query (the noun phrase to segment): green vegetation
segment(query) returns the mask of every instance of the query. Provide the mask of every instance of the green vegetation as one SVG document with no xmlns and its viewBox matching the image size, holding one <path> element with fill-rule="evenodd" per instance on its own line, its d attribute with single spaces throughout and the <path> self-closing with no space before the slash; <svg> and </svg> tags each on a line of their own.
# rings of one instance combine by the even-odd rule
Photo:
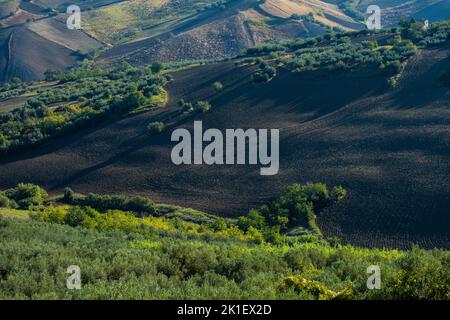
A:
<svg viewBox="0 0 450 320">
<path fill-rule="evenodd" d="M 175 228 L 175 222 L 166 219 L 150 217 L 139 220 L 123 213 L 111 212 L 99 215 L 95 211 L 76 207 L 69 209 L 49 207 L 43 211 L 34 213 L 29 221 L 0 217 L 0 299 L 280 299 L 449 299 L 450 281 L 447 270 L 450 259 L 449 251 L 440 250 L 425 251 L 417 248 L 406 252 L 371 249 L 361 249 L 348 246 L 331 246 L 312 236 L 304 236 L 293 243 L 281 245 L 258 244 L 239 239 L 222 231 L 210 231 L 210 237 L 201 238 L 194 236 L 197 230 L 205 227 L 193 224 Z M 382 290 L 368 290 L 366 286 L 367 276 L 366 270 L 369 265 L 379 265 L 382 270 Z M 81 266 L 82 290 L 70 290 L 66 289 L 67 269 L 71 265 Z M 140 230 L 147 230 L 146 235 Z"/>
<path fill-rule="evenodd" d="M 47 200 L 48 196 L 47 192 L 41 188 L 39 186 L 27 183 L 20 183 L 14 188 L 12 188 L 0 193 L 0 207 L 9 208 L 14 208 L 27 209 L 32 206 L 36 206 L 43 205 L 46 200 Z"/>
<path fill-rule="evenodd" d="M 158 122 L 152 122 L 148 124 L 147 129 L 150 134 L 158 134 L 162 132 L 165 128 L 165 124 L 162 122 L 156 121 Z"/>
<path fill-rule="evenodd" d="M 205 113 L 209 111 L 210 111 L 211 107 L 212 107 L 210 103 L 206 101 L 198 101 L 194 103 L 190 102 L 186 102 L 183 98 L 178 103 L 178 104 L 183 111 L 187 114 L 195 112 L 200 113 L 198 112 Z"/>
<path fill-rule="evenodd" d="M 194 106 L 194 111 L 205 113 L 211 110 L 211 104 L 209 102 L 205 101 L 197 101 Z"/>
<path fill-rule="evenodd" d="M 356 20 L 360 21 L 364 21 L 365 19 L 364 13 L 360 12 L 357 8 L 358 5 L 360 1 L 358 0 L 343 0 L 345 1 L 340 1 L 338 4 L 339 8 L 349 16 Z"/>
<path fill-rule="evenodd" d="M 421 21 L 417 21 L 413 19 L 409 21 L 402 20 L 400 23 L 400 27 L 399 29 L 403 38 L 408 39 L 412 41 L 422 47 L 433 47 L 441 45 L 445 43 L 449 40 L 450 36 L 450 21 L 433 23 L 426 31 L 423 27 L 424 23 Z"/>
<path fill-rule="evenodd" d="M 19 82 L 11 82 L 3 86 L 0 91 L 4 96 L 25 95 L 30 96 L 21 108 L 15 109 L 7 113 L 0 113 L 0 153 L 4 153 L 10 150 L 39 143 L 48 138 L 68 133 L 108 119 L 117 117 L 132 112 L 140 111 L 161 106 L 167 102 L 167 94 L 163 88 L 167 80 L 164 76 L 159 75 L 160 65 L 155 63 L 148 67 L 135 68 L 126 63 L 116 68 L 110 69 L 94 67 L 87 61 L 80 66 L 66 73 L 47 71 L 47 80 L 56 82 L 52 85 L 39 87 Z"/>
<path fill-rule="evenodd" d="M 103 211 L 114 209 L 133 212 L 139 215 L 153 215 L 157 212 L 154 202 L 147 198 L 139 196 L 130 197 L 117 195 L 100 195 L 92 193 L 86 196 L 78 195 L 71 193 L 66 189 L 63 200 L 65 203 L 73 205 L 86 206 Z"/>
<path fill-rule="evenodd" d="M 253 82 L 258 83 L 267 82 L 271 80 L 272 78 L 276 76 L 276 69 L 273 67 L 269 65 L 261 59 L 257 59 L 256 63 L 259 63 L 259 68 L 254 74 L 253 72 L 252 78 Z M 270 52 L 274 54 L 275 51 Z"/>
<path fill-rule="evenodd" d="M 261 65 L 252 77 L 255 82 L 265 82 L 275 75 L 276 70 L 268 65 L 284 66 L 295 72 L 300 72 L 322 70 L 326 71 L 347 69 L 352 70 L 359 68 L 371 69 L 387 77 L 391 87 L 397 86 L 395 76 L 401 72 L 403 64 L 421 48 L 438 46 L 448 42 L 450 34 L 450 22 L 445 22 L 432 24 L 428 30 L 424 30 L 423 23 L 412 20 L 407 22 L 403 21 L 397 29 L 373 32 L 366 30 L 356 32 L 338 33 L 329 33 L 323 36 L 306 39 L 300 39 L 282 44 L 275 44 L 247 49 L 246 56 L 260 56 L 252 62 Z M 377 35 L 378 41 L 368 40 L 371 34 Z M 248 58 L 242 61 L 247 62 Z"/>
<path fill-rule="evenodd" d="M 217 81 L 218 82 L 214 82 L 213 85 L 213 87 L 216 93 L 218 93 L 222 91 L 223 91 L 223 85 L 222 83 Z"/>
<path fill-rule="evenodd" d="M 156 61 L 152 63 L 150 68 L 153 73 L 157 74 L 161 72 L 163 68 L 163 64 L 161 62 L 157 61 Z"/>
<path fill-rule="evenodd" d="M 302 15 L 298 14 L 295 14 L 291 15 L 290 19 L 297 20 L 303 20 L 307 22 L 315 23 L 316 21 L 313 13 L 311 11 L 310 13 Z"/>
<path fill-rule="evenodd" d="M 193 220 L 191 212 L 183 212 L 188 216 L 180 215 L 170 217 L 201 224 L 204 230 L 222 231 L 228 233 L 231 229 L 233 234 L 241 239 L 248 238 L 258 243 L 266 243 L 281 244 L 287 241 L 287 232 L 295 228 L 298 233 L 303 234 L 322 235 L 315 221 L 316 215 L 325 208 L 343 199 L 346 194 L 346 190 L 340 186 L 335 187 L 330 191 L 325 184 L 316 183 L 303 185 L 295 184 L 287 188 L 286 192 L 271 204 L 262 206 L 259 210 L 252 209 L 247 216 L 243 216 L 234 220 L 220 218 L 212 216 L 204 216 L 197 212 Z M 91 193 L 86 196 L 74 193 L 72 189 L 66 188 L 62 197 L 55 200 L 49 199 L 45 190 L 34 184 L 22 184 L 0 193 L 0 207 L 28 209 L 32 212 L 32 216 L 37 219 L 43 221 L 63 223 L 73 226 L 80 225 L 103 225 L 104 221 L 96 221 L 104 217 L 103 213 L 110 213 L 120 220 L 126 216 L 133 221 L 133 225 L 139 225 L 138 218 L 147 217 L 162 217 L 179 210 L 158 205 L 148 198 L 139 196 L 101 195 Z M 147 234 L 147 230 L 140 230 Z M 139 229 L 133 231 L 140 233 Z"/>
<path fill-rule="evenodd" d="M 221 218 L 189 209 L 156 204 L 144 197 L 109 196 L 95 195 L 82 196 L 66 188 L 62 197 L 49 199 L 41 188 L 30 184 L 21 184 L 0 194 L 0 199 L 21 203 L 29 210 L 0 209 L 0 299 L 254 299 L 449 299 L 450 279 L 447 271 L 450 260 L 449 252 L 444 250 L 425 251 L 416 247 L 409 251 L 364 249 L 327 243 L 310 220 L 314 214 L 345 197 L 347 191 L 338 185 L 331 190 L 324 184 L 293 185 L 273 203 L 258 210 L 251 210 L 247 216 L 236 219 Z M 367 267 L 378 264 L 382 270 L 382 290 L 367 290 Z M 82 290 L 66 289 L 67 269 L 70 265 L 81 266 Z M 284 231 L 302 224 L 305 232 L 294 236 Z"/>
</svg>

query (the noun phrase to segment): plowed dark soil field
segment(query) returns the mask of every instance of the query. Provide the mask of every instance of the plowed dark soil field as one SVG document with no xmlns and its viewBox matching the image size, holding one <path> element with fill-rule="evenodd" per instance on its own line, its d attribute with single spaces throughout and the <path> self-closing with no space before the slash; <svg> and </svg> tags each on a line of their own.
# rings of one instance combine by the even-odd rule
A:
<svg viewBox="0 0 450 320">
<path fill-rule="evenodd" d="M 450 247 L 450 90 L 436 85 L 440 73 L 449 61 L 449 49 L 420 52 L 407 66 L 396 90 L 386 89 L 386 80 L 363 72 L 318 75 L 296 74 L 281 70 L 276 78 L 265 84 L 254 84 L 249 77 L 253 67 L 237 67 L 231 62 L 209 65 L 175 73 L 174 80 L 167 86 L 170 96 L 169 106 L 161 110 L 138 115 L 70 136 L 53 140 L 39 147 L 0 160 L 0 188 L 7 188 L 24 181 L 36 183 L 54 192 L 60 192 L 66 185 L 78 192 L 118 193 L 147 195 L 159 202 L 177 204 L 227 216 L 241 215 L 280 194 L 287 185 L 296 182 L 324 182 L 330 185 L 341 184 L 349 190 L 349 196 L 340 204 L 320 214 L 318 222 L 326 236 L 337 236 L 347 242 L 364 246 L 405 248 L 417 243 L 424 247 Z M 280 173 L 275 176 L 259 176 L 259 166 L 208 166 L 204 165 L 174 166 L 169 156 L 173 145 L 170 136 L 175 127 L 192 128 L 194 119 L 203 121 L 204 128 L 280 128 Z M 187 101 L 208 100 L 214 106 L 211 111 L 169 126 L 165 133 L 151 138 L 146 133 L 146 126 L 150 121 L 163 120 L 169 123 L 179 113 L 177 102 L 182 98 Z M 220 80 L 224 85 L 223 93 L 215 94 L 211 84 Z"/>
</svg>

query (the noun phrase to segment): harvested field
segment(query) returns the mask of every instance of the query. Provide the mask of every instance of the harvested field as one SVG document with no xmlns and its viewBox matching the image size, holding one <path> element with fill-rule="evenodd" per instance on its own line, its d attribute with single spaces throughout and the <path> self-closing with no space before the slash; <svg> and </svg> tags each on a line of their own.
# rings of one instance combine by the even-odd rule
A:
<svg viewBox="0 0 450 320">
<path fill-rule="evenodd" d="M 295 74 L 283 70 L 269 83 L 256 85 L 249 79 L 254 67 L 237 67 L 231 62 L 208 65 L 175 73 L 173 81 L 167 86 L 171 99 L 167 108 L 138 115 L 48 142 L 44 145 L 0 160 L 0 189 L 25 181 L 39 184 L 55 193 L 68 186 L 79 192 L 88 192 L 147 195 L 160 202 L 185 206 L 221 215 L 232 216 L 241 215 L 280 194 L 287 185 L 296 182 L 324 182 L 331 185 L 342 184 L 350 191 L 345 201 L 318 216 L 319 225 L 326 236 L 336 236 L 355 245 L 406 248 L 415 243 L 427 248 L 436 247 L 450 248 L 450 235 L 448 209 L 450 205 L 450 90 L 435 85 L 443 65 L 449 64 L 450 49 L 422 51 L 407 66 L 396 91 L 388 91 L 384 79 L 361 73 L 333 73 L 323 76 L 312 74 Z M 172 120 L 179 112 L 177 102 L 182 98 L 188 101 L 209 100 L 214 108 L 209 113 L 195 116 L 196 120 L 202 120 L 204 128 L 280 128 L 280 173 L 275 176 L 259 176 L 259 166 L 174 166 L 170 159 L 171 148 L 170 135 L 175 127 L 192 128 L 194 118 L 173 124 Z M 156 137 L 146 135 L 146 125 L 156 119 L 170 123 L 167 131 Z M 224 85 L 223 93 L 215 94 L 211 84 L 220 80 Z"/>
<path fill-rule="evenodd" d="M 0 18 L 6 17 L 10 15 L 10 13 L 15 12 L 18 10 L 20 2 L 20 0 L 2 0 L 4 1 L 0 1 Z"/>
<path fill-rule="evenodd" d="M 294 14 L 305 15 L 309 13 L 314 13 L 314 11 L 309 7 L 299 2 L 287 0 L 266 0 L 261 6 L 261 8 L 271 15 L 277 16 L 283 18 L 288 18 Z"/>
<path fill-rule="evenodd" d="M 73 0 L 69 4 L 78 5 L 83 10 L 94 8 L 96 8 L 123 1 L 124 0 Z M 65 0 L 34 0 L 33 2 L 37 5 L 44 8 L 52 8 L 64 13 L 69 3 Z"/>
<path fill-rule="evenodd" d="M 3 112 L 8 112 L 23 105 L 29 97 L 25 96 L 18 96 L 20 97 L 16 97 L 8 99 L 7 99 L 0 101 L 0 113 Z"/>
<path fill-rule="evenodd" d="M 31 81 L 44 78 L 44 72 L 50 69 L 55 70 L 60 70 L 72 65 L 76 62 L 77 58 L 73 55 L 73 51 L 59 45 L 42 37 L 36 33 L 22 26 L 23 27 L 16 27 L 0 30 L 0 81 L 5 81 L 13 77 L 18 77 L 25 81 Z"/>
<path fill-rule="evenodd" d="M 83 30 L 69 30 L 66 25 L 66 18 L 63 14 L 61 18 L 52 18 L 39 21 L 34 23 L 29 26 L 29 29 L 48 40 L 74 51 L 80 50 L 86 52 L 100 48 L 102 44 L 86 34 Z"/>
<path fill-rule="evenodd" d="M 323 1 L 311 0 L 307 1 L 291 0 L 267 0 L 259 6 L 269 14 L 281 18 L 288 18 L 295 14 L 302 15 L 313 14 L 316 20 L 323 23 L 328 26 L 335 27 L 340 27 L 347 30 L 356 29 L 360 29 L 361 25 L 345 14 L 335 5 L 324 3 Z"/>
<path fill-rule="evenodd" d="M 27 22 L 40 17 L 39 15 L 33 14 L 23 10 L 19 9 L 18 9 L 16 13 L 14 15 L 2 20 L 2 23 L 7 26 L 12 26 L 26 23 Z"/>
</svg>

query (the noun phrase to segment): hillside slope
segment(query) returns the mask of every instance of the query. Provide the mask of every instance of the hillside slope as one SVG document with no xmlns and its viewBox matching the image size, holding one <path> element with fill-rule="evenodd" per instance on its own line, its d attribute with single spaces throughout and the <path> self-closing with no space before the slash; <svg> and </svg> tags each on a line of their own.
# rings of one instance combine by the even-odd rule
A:
<svg viewBox="0 0 450 320">
<path fill-rule="evenodd" d="M 133 64 L 142 64 L 157 60 L 165 62 L 211 59 L 236 56 L 246 49 L 252 46 L 309 36 L 323 35 L 329 27 L 335 27 L 344 30 L 362 29 L 362 24 L 358 23 L 343 13 L 335 6 L 325 6 L 319 1 L 300 2 L 292 0 L 231 0 L 224 6 L 203 11 L 175 22 L 164 28 L 150 29 L 146 38 L 121 44 L 105 52 L 100 58 L 100 63 L 114 63 L 125 59 Z M 306 14 L 312 14 L 314 18 L 306 18 Z"/>
<path fill-rule="evenodd" d="M 77 59 L 73 51 L 54 42 L 47 40 L 36 33 L 24 27 L 14 27 L 6 29 L 0 30 L 0 81 L 7 81 L 13 77 L 18 77 L 26 81 L 31 81 L 43 78 L 46 71 L 50 69 L 55 70 L 62 70 L 75 63 Z"/>
<path fill-rule="evenodd" d="M 240 215 L 280 194 L 287 185 L 296 182 L 320 181 L 332 185 L 343 184 L 350 192 L 344 203 L 322 213 L 317 219 L 325 236 L 337 236 L 353 244 L 371 246 L 408 247 L 414 242 L 426 247 L 450 247 L 448 222 L 449 192 L 450 91 L 436 85 L 441 72 L 449 62 L 450 48 L 420 51 L 407 65 L 395 91 L 386 91 L 385 79 L 362 72 L 329 73 L 325 75 L 292 73 L 281 69 L 278 76 L 266 84 L 254 84 L 251 80 L 252 66 L 237 67 L 233 62 L 212 64 L 175 73 L 174 80 L 167 87 L 170 97 L 169 105 L 164 109 L 134 116 L 102 127 L 51 141 L 39 148 L 0 160 L 0 188 L 11 187 L 22 181 L 29 181 L 58 192 L 67 185 L 79 192 L 145 194 L 160 202 L 182 205 L 222 215 L 233 216 Z M 181 98 L 187 101 L 208 100 L 213 106 L 212 112 L 195 117 L 203 122 L 204 128 L 279 128 L 281 133 L 280 173 L 270 177 L 260 176 L 258 166 L 174 166 L 170 159 L 171 148 L 170 135 L 175 126 L 191 128 L 194 118 L 177 124 L 171 120 L 180 112 L 177 103 Z M 148 123 L 159 119 L 169 124 L 168 130 L 159 136 L 148 137 L 146 127 Z M 215 95 L 212 84 L 220 80 L 226 89 Z"/>
</svg>

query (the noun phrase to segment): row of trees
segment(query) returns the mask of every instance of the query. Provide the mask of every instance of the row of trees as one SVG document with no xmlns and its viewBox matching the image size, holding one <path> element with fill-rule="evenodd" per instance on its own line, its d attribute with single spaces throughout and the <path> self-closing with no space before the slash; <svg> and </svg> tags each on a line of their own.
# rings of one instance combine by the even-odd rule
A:
<svg viewBox="0 0 450 320">
<path fill-rule="evenodd" d="M 161 64 L 157 63 L 141 68 L 133 67 L 124 62 L 121 66 L 113 69 L 107 69 L 93 68 L 89 65 L 83 65 L 66 73 L 49 73 L 48 77 L 59 81 L 58 85 L 39 89 L 38 94 L 28 99 L 21 108 L 15 109 L 7 113 L 0 113 L 0 152 L 6 152 L 11 149 L 36 144 L 47 138 L 89 126 L 96 122 L 138 109 L 156 107 L 165 100 L 158 98 L 167 95 L 162 86 L 167 82 L 167 78 L 159 74 L 162 68 Z"/>
<path fill-rule="evenodd" d="M 389 77 L 391 81 L 396 81 L 392 77 L 399 73 L 403 62 L 416 53 L 418 47 L 430 47 L 440 45 L 449 41 L 450 35 L 450 22 L 433 23 L 427 30 L 422 21 L 417 21 L 413 19 L 409 21 L 402 20 L 399 28 L 388 30 L 374 31 L 364 30 L 352 32 L 338 33 L 331 32 L 321 36 L 305 39 L 299 39 L 286 43 L 273 44 L 247 49 L 246 56 L 267 56 L 272 59 L 276 59 L 277 63 L 286 65 L 291 69 L 297 71 L 311 70 L 323 68 L 332 69 L 354 68 L 360 66 L 378 67 L 384 76 Z M 255 82 L 267 82 L 274 70 L 270 69 L 265 69 L 263 64 L 253 77 Z M 373 33 L 381 33 L 385 35 L 383 42 L 380 46 L 376 41 L 360 40 L 360 38 Z M 347 6 L 354 6 L 353 0 L 342 3 Z"/>
<path fill-rule="evenodd" d="M 282 243 L 283 239 L 282 233 L 292 228 L 301 227 L 305 230 L 320 235 L 320 231 L 315 222 L 316 214 L 322 211 L 326 207 L 343 199 L 348 191 L 338 185 L 331 190 L 324 184 L 316 183 L 303 185 L 297 184 L 289 186 L 284 194 L 271 204 L 262 206 L 260 210 L 251 210 L 247 216 L 242 216 L 236 221 L 221 219 L 206 220 L 205 225 L 217 232 L 233 228 L 237 228 L 258 242 Z M 65 188 L 62 202 L 69 205 L 96 209 L 100 212 L 105 212 L 109 210 L 117 210 L 131 212 L 140 217 L 155 216 L 160 215 L 156 205 L 151 199 L 140 196 L 102 195 L 91 193 L 86 196 L 74 193 L 70 188 Z M 27 209 L 48 205 L 48 196 L 45 190 L 36 185 L 21 183 L 15 187 L 0 193 L 0 207 L 5 207 Z"/>
</svg>

